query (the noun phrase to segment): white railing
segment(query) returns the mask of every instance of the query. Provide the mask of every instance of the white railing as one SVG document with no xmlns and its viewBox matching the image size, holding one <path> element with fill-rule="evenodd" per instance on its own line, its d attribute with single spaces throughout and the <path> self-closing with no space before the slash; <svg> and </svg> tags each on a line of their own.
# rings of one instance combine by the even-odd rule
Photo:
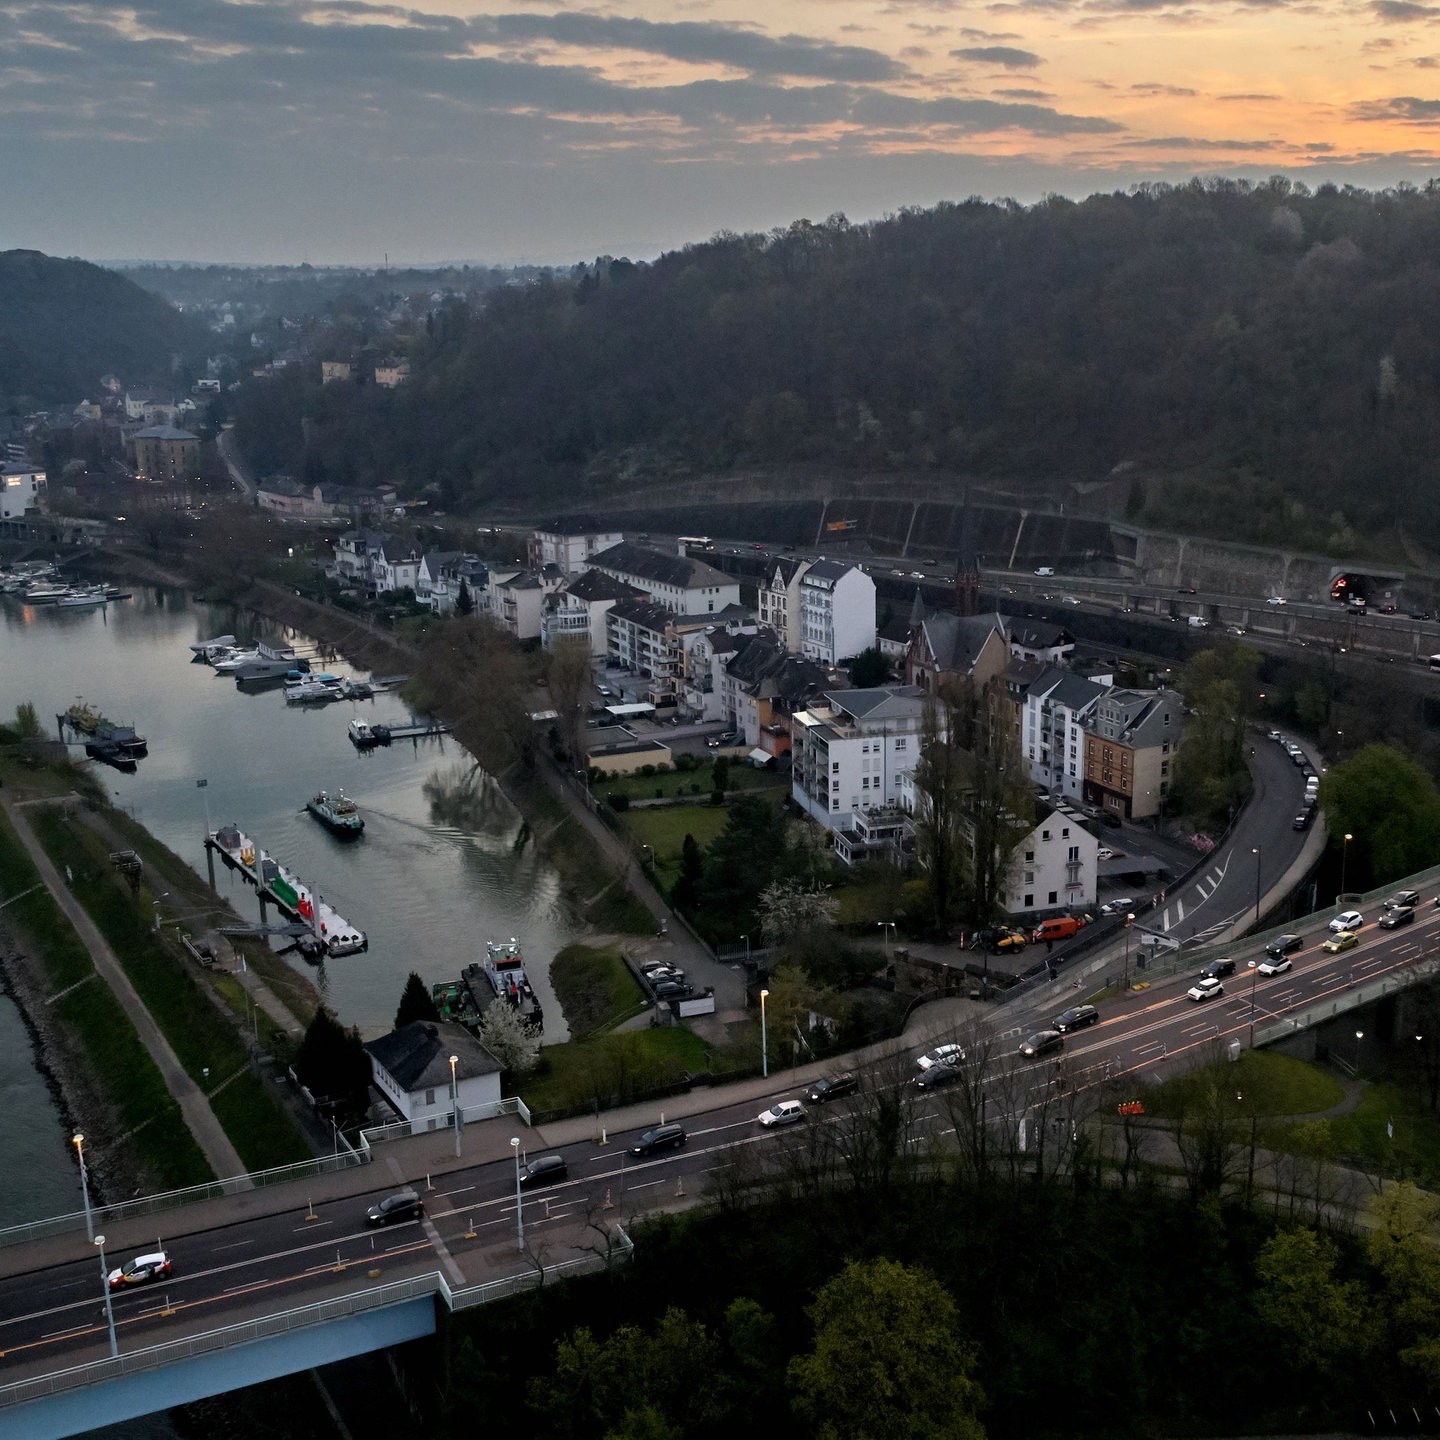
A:
<svg viewBox="0 0 1440 1440">
<path fill-rule="evenodd" d="M 531 1114 L 520 1097 L 509 1097 L 496 1102 L 460 1107 L 462 1125 L 510 1115 L 516 1116 L 527 1128 L 531 1128 Z M 426 1131 L 412 1129 L 412 1122 L 400 1121 L 385 1125 L 366 1128 L 360 1132 L 358 1151 L 367 1161 L 371 1158 L 371 1145 L 406 1138 Z M 453 1113 L 432 1117 L 439 1122 L 434 1128 L 438 1130 L 449 1130 L 453 1123 Z"/>
</svg>

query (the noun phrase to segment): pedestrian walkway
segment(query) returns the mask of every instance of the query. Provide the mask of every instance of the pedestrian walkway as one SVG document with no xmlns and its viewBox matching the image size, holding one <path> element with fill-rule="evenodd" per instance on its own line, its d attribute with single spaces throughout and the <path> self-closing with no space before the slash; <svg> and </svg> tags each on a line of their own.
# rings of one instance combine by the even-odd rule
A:
<svg viewBox="0 0 1440 1440">
<path fill-rule="evenodd" d="M 30 827 L 21 807 L 6 798 L 0 800 L 6 815 L 49 890 L 91 956 L 96 969 L 133 1025 L 183 1114 L 186 1123 L 216 1175 L 221 1178 L 244 1175 L 247 1169 L 215 1116 L 205 1095 L 189 1076 L 130 981 L 90 915 L 69 890 Z"/>
</svg>

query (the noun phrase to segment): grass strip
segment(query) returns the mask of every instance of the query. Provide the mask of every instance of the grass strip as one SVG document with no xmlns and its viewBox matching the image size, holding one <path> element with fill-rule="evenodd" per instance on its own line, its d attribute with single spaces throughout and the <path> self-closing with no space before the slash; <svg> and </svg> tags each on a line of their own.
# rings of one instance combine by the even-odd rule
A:
<svg viewBox="0 0 1440 1440">
<path fill-rule="evenodd" d="M 52 992 L 61 996 L 49 1010 L 53 1022 L 90 1068 L 98 1091 L 106 1096 L 139 1164 L 160 1189 L 182 1188 L 215 1178 L 178 1105 L 128 1017 L 94 969 L 89 953 L 48 890 L 42 888 L 14 904 L 7 912 L 32 943 Z M 0 817 L 0 900 L 41 883 L 38 872 L 5 816 Z"/>
<path fill-rule="evenodd" d="M 231 1025 L 202 991 L 191 963 L 178 957 L 172 942 L 155 931 L 141 911 L 150 907 L 146 888 L 135 898 L 105 866 L 102 838 L 70 820 L 59 808 L 39 809 L 32 822 L 40 841 L 57 866 L 69 866 L 76 877 L 75 891 L 111 947 L 129 979 L 190 1077 L 201 1087 L 248 1065 L 248 1052 Z M 225 1117 L 236 1110 L 230 1100 L 213 1108 L 248 1170 L 308 1158 L 309 1152 L 288 1113 L 260 1087 L 259 1094 L 266 1100 L 255 1117 L 232 1129 Z"/>
<path fill-rule="evenodd" d="M 681 1082 L 686 1074 L 707 1071 L 710 1051 L 705 1042 L 691 1031 L 675 1027 L 620 1032 L 589 1040 L 543 1048 L 540 1067 L 522 1080 L 519 1092 L 532 1112 L 572 1112 L 627 1103 Z"/>
<path fill-rule="evenodd" d="M 636 1004 L 643 1004 L 645 998 L 637 980 L 627 966 L 619 950 L 613 947 L 597 948 L 572 943 L 558 952 L 551 965 L 550 980 L 561 1005 L 572 1039 L 582 1040 L 636 1012 Z"/>
<path fill-rule="evenodd" d="M 1210 1089 L 1237 1096 L 1236 1115 L 1266 1117 L 1318 1114 L 1342 1102 L 1345 1091 L 1339 1081 L 1317 1066 L 1276 1052 L 1245 1050 L 1236 1061 L 1223 1060 L 1169 1079 L 1145 1092 L 1146 1113 L 1168 1119 L 1179 1115 Z"/>
</svg>

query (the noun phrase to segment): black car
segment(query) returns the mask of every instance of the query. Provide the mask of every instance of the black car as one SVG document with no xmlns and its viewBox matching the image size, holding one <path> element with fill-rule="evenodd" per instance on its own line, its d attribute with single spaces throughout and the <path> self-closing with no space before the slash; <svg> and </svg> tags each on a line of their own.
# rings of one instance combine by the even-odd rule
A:
<svg viewBox="0 0 1440 1440">
<path fill-rule="evenodd" d="M 1055 1030 L 1043 1030 L 1030 1035 L 1018 1048 L 1018 1053 L 1024 1058 L 1035 1058 L 1064 1049 L 1064 1035 Z"/>
<path fill-rule="evenodd" d="M 424 1212 L 424 1202 L 415 1191 L 406 1190 L 392 1194 L 368 1209 L 366 1219 L 370 1225 L 382 1225 L 420 1219 Z"/>
<path fill-rule="evenodd" d="M 522 1168 L 519 1182 L 522 1188 L 538 1187 L 566 1178 L 568 1174 L 568 1166 L 564 1157 L 558 1154 L 553 1154 L 537 1157 Z"/>
<path fill-rule="evenodd" d="M 1266 945 L 1265 952 L 1268 956 L 1277 957 L 1300 950 L 1304 943 L 1303 937 L 1297 934 L 1286 933 L 1277 937 Z"/>
<path fill-rule="evenodd" d="M 668 1149 L 684 1147 L 686 1140 L 686 1132 L 680 1124 L 670 1123 L 646 1130 L 630 1148 L 630 1154 L 636 1156 L 644 1156 Z"/>
<path fill-rule="evenodd" d="M 1382 905 L 1387 909 L 1411 907 L 1418 905 L 1420 898 L 1419 892 L 1412 889 L 1399 891 L 1385 900 Z"/>
<path fill-rule="evenodd" d="M 851 1075 L 823 1077 L 815 1081 L 806 1092 L 806 1099 L 816 1103 L 822 1103 L 855 1092 L 858 1087 L 858 1077 Z"/>
<path fill-rule="evenodd" d="M 1313 808 L 1308 808 L 1296 814 L 1292 822 L 1292 830 L 1303 831 L 1308 829 L 1313 819 Z"/>
<path fill-rule="evenodd" d="M 1412 906 L 1393 906 L 1380 917 L 1378 922 L 1379 928 L 1394 929 L 1412 923 L 1416 913 Z"/>
<path fill-rule="evenodd" d="M 960 1078 L 963 1072 L 961 1064 L 936 1063 L 914 1078 L 913 1082 L 916 1087 L 922 1090 L 941 1088 L 952 1083 Z"/>
<path fill-rule="evenodd" d="M 1079 1005 L 1066 1010 L 1053 1021 L 1053 1029 L 1062 1034 L 1081 1028 L 1098 1023 L 1101 1018 L 1098 1009 L 1092 1005 Z"/>
<path fill-rule="evenodd" d="M 693 994 L 692 988 L 687 984 L 670 980 L 665 980 L 654 984 L 653 989 L 654 996 L 658 1000 L 667 1000 L 688 998 Z"/>
<path fill-rule="evenodd" d="M 1236 972 L 1236 961 L 1232 958 L 1220 958 L 1207 963 L 1199 973 L 1197 978 L 1204 979 L 1213 978 L 1217 979 L 1232 975 Z"/>
</svg>

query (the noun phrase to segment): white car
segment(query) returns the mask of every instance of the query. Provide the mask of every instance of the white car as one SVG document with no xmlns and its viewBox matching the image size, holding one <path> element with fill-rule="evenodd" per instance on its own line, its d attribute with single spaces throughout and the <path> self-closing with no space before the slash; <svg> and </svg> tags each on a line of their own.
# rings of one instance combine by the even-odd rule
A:
<svg viewBox="0 0 1440 1440">
<path fill-rule="evenodd" d="M 1196 1002 L 1203 1002 L 1224 996 L 1224 988 L 1220 981 L 1212 977 L 1202 977 L 1187 991 L 1187 995 L 1190 1000 Z"/>
<path fill-rule="evenodd" d="M 1131 897 L 1122 897 L 1110 901 L 1101 907 L 1101 913 L 1109 915 L 1125 913 L 1131 910 L 1137 902 Z"/>
<path fill-rule="evenodd" d="M 767 1128 L 799 1122 L 805 1120 L 805 1112 L 799 1101 L 788 1100 L 778 1102 L 757 1117 L 759 1124 Z"/>
<path fill-rule="evenodd" d="M 1287 602 L 1284 597 L 1273 596 L 1267 598 L 1266 603 L 1272 606 L 1284 606 Z"/>
<path fill-rule="evenodd" d="M 915 1063 L 923 1071 L 938 1065 L 954 1065 L 963 1063 L 967 1054 L 961 1045 L 954 1043 L 949 1043 L 941 1045 L 919 1057 Z"/>
<path fill-rule="evenodd" d="M 1281 974 L 1292 970 L 1292 963 L 1288 956 L 1270 956 L 1259 964 L 1257 968 L 1259 976 L 1267 977 Z"/>
<path fill-rule="evenodd" d="M 1358 930 L 1364 923 L 1363 915 L 1357 911 L 1346 911 L 1336 916 L 1330 923 L 1328 928 L 1333 932 L 1351 931 Z"/>
<path fill-rule="evenodd" d="M 1107 847 L 1101 847 L 1097 852 L 1097 860 L 1103 861 L 1118 858 L 1121 853 Z"/>
</svg>

